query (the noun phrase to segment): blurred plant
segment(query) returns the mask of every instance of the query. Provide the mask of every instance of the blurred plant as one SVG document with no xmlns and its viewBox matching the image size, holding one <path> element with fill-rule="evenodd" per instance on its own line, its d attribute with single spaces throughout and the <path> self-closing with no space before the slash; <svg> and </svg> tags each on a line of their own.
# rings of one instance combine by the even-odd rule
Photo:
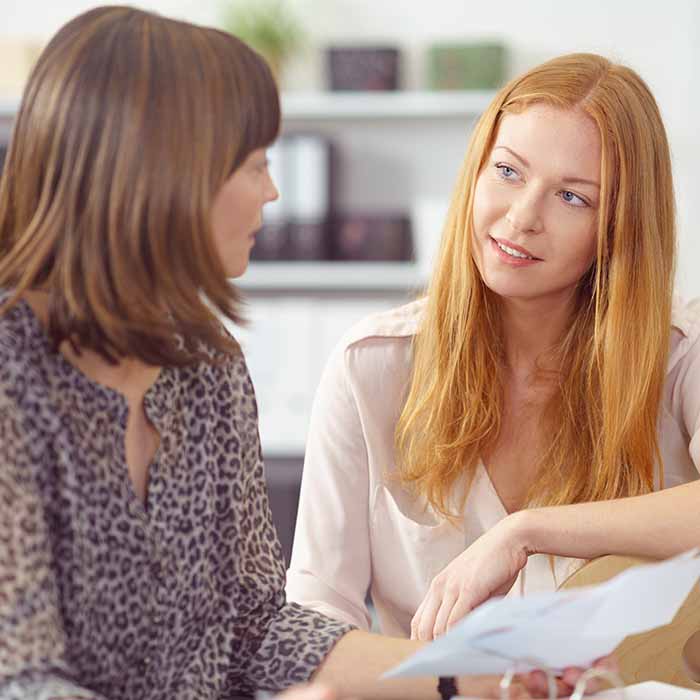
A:
<svg viewBox="0 0 700 700">
<path fill-rule="evenodd" d="M 223 28 L 246 42 L 266 58 L 278 80 L 285 60 L 304 43 L 304 32 L 300 21 L 289 9 L 284 0 L 236 0 L 226 3 L 223 13 Z"/>
</svg>

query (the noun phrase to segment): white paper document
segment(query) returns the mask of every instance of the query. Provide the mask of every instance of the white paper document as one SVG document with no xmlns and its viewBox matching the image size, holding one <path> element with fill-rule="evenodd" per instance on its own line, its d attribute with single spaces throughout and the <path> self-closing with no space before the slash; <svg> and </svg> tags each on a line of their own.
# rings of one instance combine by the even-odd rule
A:
<svg viewBox="0 0 700 700">
<path fill-rule="evenodd" d="M 478 608 L 444 635 L 386 673 L 385 678 L 432 675 L 502 674 L 517 662 L 519 671 L 545 667 L 557 671 L 569 666 L 587 667 L 595 660 L 612 652 L 625 637 L 670 623 L 700 576 L 700 558 L 696 549 L 662 562 L 635 566 L 604 583 L 590 587 L 536 594 L 520 598 L 492 599 Z"/>
<path fill-rule="evenodd" d="M 650 681 L 625 687 L 624 700 L 700 700 L 700 692 L 668 684 Z M 611 689 L 592 696 L 586 696 L 586 700 L 618 700 L 621 696 L 619 690 Z"/>
</svg>

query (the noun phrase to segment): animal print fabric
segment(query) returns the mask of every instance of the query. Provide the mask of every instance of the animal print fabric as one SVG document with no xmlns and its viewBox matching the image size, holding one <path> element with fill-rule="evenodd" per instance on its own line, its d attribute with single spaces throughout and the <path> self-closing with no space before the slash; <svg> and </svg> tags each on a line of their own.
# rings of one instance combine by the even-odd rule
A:
<svg viewBox="0 0 700 700">
<path fill-rule="evenodd" d="M 125 460 L 126 401 L 120 394 L 90 380 L 50 347 L 47 338 L 29 306 L 22 302 L 0 319 L 0 698 L 26 700 L 75 697 L 117 700 L 210 700 L 253 694 L 255 689 L 277 690 L 309 678 L 336 641 L 351 628 L 285 600 L 283 555 L 269 513 L 257 425 L 257 410 L 253 387 L 242 356 L 220 365 L 199 364 L 183 369 L 164 368 L 144 399 L 146 413 L 161 435 L 160 446 L 149 468 L 148 498 L 145 507 L 133 492 Z"/>
</svg>

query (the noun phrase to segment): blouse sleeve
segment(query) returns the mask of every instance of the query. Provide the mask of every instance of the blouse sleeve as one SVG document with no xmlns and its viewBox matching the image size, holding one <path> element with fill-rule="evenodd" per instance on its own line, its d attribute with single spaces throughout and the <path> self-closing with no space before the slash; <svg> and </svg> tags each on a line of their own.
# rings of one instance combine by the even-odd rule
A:
<svg viewBox="0 0 700 700">
<path fill-rule="evenodd" d="M 44 700 L 50 698 L 99 698 L 73 680 L 71 669 L 65 658 L 65 642 L 58 602 L 57 588 L 52 569 L 52 556 L 46 515 L 40 495 L 39 480 L 44 474 L 35 467 L 46 464 L 46 451 L 41 441 L 29 440 L 17 407 L 3 398 L 0 408 L 0 696 L 5 700 Z"/>
<path fill-rule="evenodd" d="M 346 364 L 348 360 L 345 344 L 341 343 L 332 354 L 325 368 L 314 400 L 309 429 L 292 557 L 287 580 L 287 593 L 290 599 L 368 631 L 371 620 L 365 601 L 371 577 L 369 533 L 369 481 L 367 448 L 357 405 L 349 382 Z"/>
<path fill-rule="evenodd" d="M 240 648 L 233 658 L 247 659 L 241 671 L 243 682 L 238 684 L 238 691 L 259 689 L 279 691 L 295 683 L 308 681 L 337 641 L 353 628 L 316 612 L 286 601 L 284 586 L 285 577 L 282 551 L 271 516 L 256 421 L 254 420 L 253 435 L 248 434 L 249 444 L 243 455 L 250 475 L 243 493 L 240 527 L 241 550 L 239 554 L 240 568 L 239 579 L 242 590 L 240 616 L 246 621 L 238 636 Z M 248 377 L 249 393 L 253 393 Z"/>
</svg>

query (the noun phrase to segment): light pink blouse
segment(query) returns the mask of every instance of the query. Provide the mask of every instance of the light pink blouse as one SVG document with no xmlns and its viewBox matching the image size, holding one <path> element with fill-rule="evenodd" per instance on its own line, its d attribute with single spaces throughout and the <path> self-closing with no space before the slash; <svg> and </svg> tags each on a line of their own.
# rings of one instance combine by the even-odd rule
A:
<svg viewBox="0 0 700 700">
<path fill-rule="evenodd" d="M 384 634 L 409 637 L 411 619 L 434 576 L 484 532 L 507 515 L 483 465 L 479 464 L 459 529 L 437 516 L 423 501 L 408 494 L 392 476 L 394 469 L 394 431 L 407 387 L 411 364 L 411 340 L 417 329 L 424 305 L 422 300 L 368 318 L 356 325 L 336 347 L 325 369 L 312 410 L 292 559 L 286 589 L 289 599 L 368 630 L 371 622 L 365 599 L 369 589 Z M 700 451 L 700 299 L 691 304 L 674 304 L 672 345 L 659 425 L 660 447 L 665 467 L 664 488 L 697 479 Z M 509 596 L 554 589 L 581 565 L 581 561 L 557 557 L 553 572 L 547 555 L 534 555 L 529 560 Z"/>
</svg>

